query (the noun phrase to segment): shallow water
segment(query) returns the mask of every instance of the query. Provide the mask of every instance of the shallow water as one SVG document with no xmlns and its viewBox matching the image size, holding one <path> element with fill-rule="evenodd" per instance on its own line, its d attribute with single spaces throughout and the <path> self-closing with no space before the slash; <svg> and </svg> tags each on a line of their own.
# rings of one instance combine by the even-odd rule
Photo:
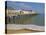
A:
<svg viewBox="0 0 46 35">
<path fill-rule="evenodd" d="M 37 15 L 33 15 L 35 16 L 31 15 L 26 16 L 28 15 L 22 16 L 15 16 L 10 18 L 10 24 L 20 24 L 24 25 L 27 24 L 31 24 L 40 26 L 44 26 L 44 14 L 39 14 Z"/>
<path fill-rule="evenodd" d="M 32 24 L 41 25 L 39 26 L 44 26 L 44 14 L 39 14 L 39 15 L 32 17 Z"/>
</svg>

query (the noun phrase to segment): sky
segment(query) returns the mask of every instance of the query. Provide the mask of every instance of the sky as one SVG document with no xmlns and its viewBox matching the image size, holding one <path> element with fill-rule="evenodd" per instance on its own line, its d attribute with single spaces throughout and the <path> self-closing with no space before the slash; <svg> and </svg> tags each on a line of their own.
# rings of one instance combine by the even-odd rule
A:
<svg viewBox="0 0 46 35">
<path fill-rule="evenodd" d="M 7 8 L 11 8 L 19 10 L 17 9 L 23 9 L 32 10 L 38 13 L 44 13 L 44 7 L 45 9 L 44 4 L 45 3 L 40 3 L 28 2 L 20 2 L 14 1 L 16 2 L 12 1 L 7 1 Z"/>
</svg>

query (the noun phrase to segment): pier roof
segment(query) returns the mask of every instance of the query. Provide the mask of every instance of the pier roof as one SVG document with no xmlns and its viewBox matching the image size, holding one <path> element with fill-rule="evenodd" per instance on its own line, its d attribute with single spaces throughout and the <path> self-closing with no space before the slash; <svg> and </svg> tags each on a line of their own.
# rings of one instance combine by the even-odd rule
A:
<svg viewBox="0 0 46 35">
<path fill-rule="evenodd" d="M 33 11 L 30 9 L 22 9 L 20 10 L 27 11 Z"/>
</svg>

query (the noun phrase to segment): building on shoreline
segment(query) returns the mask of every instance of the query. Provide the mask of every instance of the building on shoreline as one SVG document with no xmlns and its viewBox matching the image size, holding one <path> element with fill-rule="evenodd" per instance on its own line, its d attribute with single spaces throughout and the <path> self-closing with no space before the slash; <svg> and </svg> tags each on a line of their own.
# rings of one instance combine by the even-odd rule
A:
<svg viewBox="0 0 46 35">
<path fill-rule="evenodd" d="M 31 10 L 13 10 L 7 9 L 7 16 L 14 16 L 21 15 L 30 14 L 34 14 L 36 13 Z"/>
</svg>

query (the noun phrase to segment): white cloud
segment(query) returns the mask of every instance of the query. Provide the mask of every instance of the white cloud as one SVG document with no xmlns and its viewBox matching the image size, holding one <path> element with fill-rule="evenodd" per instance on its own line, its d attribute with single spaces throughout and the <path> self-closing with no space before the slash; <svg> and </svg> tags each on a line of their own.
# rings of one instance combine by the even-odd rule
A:
<svg viewBox="0 0 46 35">
<path fill-rule="evenodd" d="M 23 3 L 20 3 L 19 6 L 22 7 L 26 8 L 30 8 L 31 6 L 28 5 Z"/>
</svg>

